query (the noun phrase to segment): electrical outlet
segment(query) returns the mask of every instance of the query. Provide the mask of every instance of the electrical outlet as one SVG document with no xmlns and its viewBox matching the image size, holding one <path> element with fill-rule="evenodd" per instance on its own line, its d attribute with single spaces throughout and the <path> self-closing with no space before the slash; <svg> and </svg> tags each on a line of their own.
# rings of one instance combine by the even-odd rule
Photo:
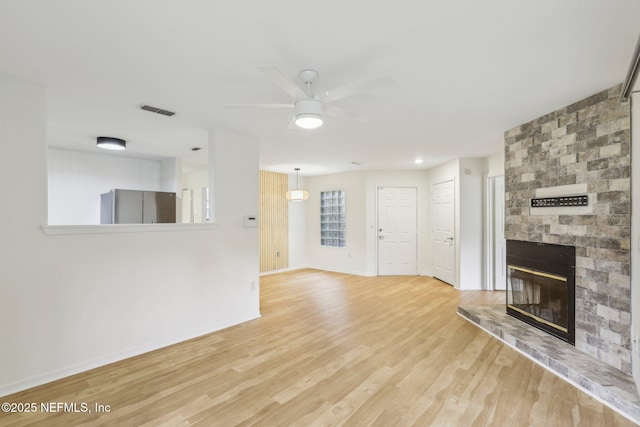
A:
<svg viewBox="0 0 640 427">
<path fill-rule="evenodd" d="M 250 289 L 251 291 L 255 291 L 256 289 L 256 283 L 257 282 L 253 281 L 251 283 Z"/>
<path fill-rule="evenodd" d="M 277 251 L 276 254 L 277 257 L 280 257 L 280 251 Z"/>
</svg>

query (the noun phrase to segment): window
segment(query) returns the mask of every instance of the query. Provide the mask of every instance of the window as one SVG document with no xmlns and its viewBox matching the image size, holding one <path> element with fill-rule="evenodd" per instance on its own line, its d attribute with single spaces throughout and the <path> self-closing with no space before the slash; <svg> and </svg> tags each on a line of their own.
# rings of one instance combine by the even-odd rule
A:
<svg viewBox="0 0 640 427">
<path fill-rule="evenodd" d="M 345 196 L 344 191 L 336 190 L 338 191 L 329 191 L 321 192 L 321 246 L 346 247 L 346 231 Z"/>
</svg>

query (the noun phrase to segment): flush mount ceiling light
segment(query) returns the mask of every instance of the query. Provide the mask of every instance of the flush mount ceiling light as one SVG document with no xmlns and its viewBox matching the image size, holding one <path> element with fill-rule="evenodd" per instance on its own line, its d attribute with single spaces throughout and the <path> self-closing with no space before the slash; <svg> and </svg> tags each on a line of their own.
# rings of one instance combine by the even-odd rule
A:
<svg viewBox="0 0 640 427">
<path fill-rule="evenodd" d="M 322 114 L 323 112 L 323 103 L 316 99 L 306 99 L 304 100 L 300 100 L 295 103 L 295 124 L 299 127 L 305 129 L 314 129 L 322 126 L 323 122 Z"/>
<path fill-rule="evenodd" d="M 300 190 L 298 184 L 298 176 L 300 168 L 295 168 L 296 174 L 296 189 L 287 191 L 286 196 L 286 198 L 290 201 L 302 201 L 306 200 L 310 197 L 309 196 L 308 192 L 304 190 Z"/>
<path fill-rule="evenodd" d="M 97 146 L 104 149 L 117 150 L 124 150 L 126 147 L 126 141 L 120 138 L 108 137 L 101 136 L 97 138 Z"/>
<path fill-rule="evenodd" d="M 415 164 L 421 164 L 423 163 L 423 159 L 421 158 L 416 158 L 414 161 Z"/>
</svg>

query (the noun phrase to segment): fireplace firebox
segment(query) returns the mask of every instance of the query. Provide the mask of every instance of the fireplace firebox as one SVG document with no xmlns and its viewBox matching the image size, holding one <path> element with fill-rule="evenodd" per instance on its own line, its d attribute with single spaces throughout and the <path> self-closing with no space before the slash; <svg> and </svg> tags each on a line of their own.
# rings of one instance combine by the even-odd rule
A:
<svg viewBox="0 0 640 427">
<path fill-rule="evenodd" d="M 512 316 L 570 343 L 575 345 L 575 247 L 513 240 L 507 240 L 507 313 Z"/>
</svg>

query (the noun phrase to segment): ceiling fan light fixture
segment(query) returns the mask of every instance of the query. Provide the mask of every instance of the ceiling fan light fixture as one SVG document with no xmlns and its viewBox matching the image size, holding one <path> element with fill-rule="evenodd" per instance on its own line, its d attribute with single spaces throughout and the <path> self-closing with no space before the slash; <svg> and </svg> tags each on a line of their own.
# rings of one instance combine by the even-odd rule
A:
<svg viewBox="0 0 640 427">
<path fill-rule="evenodd" d="M 312 113 L 305 113 L 296 115 L 295 124 L 299 127 L 305 129 L 315 129 L 323 125 L 323 121 L 322 116 Z"/>
<path fill-rule="evenodd" d="M 124 150 L 126 147 L 126 141 L 120 138 L 108 137 L 101 136 L 97 138 L 97 146 L 104 149 L 115 150 Z"/>
<path fill-rule="evenodd" d="M 303 100 L 298 100 L 295 104 L 295 124 L 299 127 L 305 129 L 315 129 L 323 125 L 323 119 L 322 115 L 324 110 L 322 102 L 316 99 L 305 99 Z"/>
</svg>

